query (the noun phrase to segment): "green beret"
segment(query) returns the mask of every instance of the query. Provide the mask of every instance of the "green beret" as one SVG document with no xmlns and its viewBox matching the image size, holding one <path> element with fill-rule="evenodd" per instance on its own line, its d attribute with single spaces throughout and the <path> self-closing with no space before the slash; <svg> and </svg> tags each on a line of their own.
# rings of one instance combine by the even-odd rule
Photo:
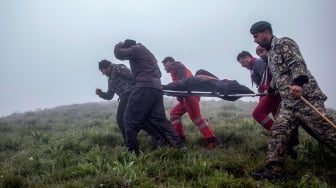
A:
<svg viewBox="0 0 336 188">
<path fill-rule="evenodd" d="M 261 21 L 254 23 L 251 27 L 250 29 L 250 33 L 253 34 L 264 31 L 265 30 L 269 28 L 271 28 L 271 24 L 269 22 L 265 21 Z"/>
</svg>

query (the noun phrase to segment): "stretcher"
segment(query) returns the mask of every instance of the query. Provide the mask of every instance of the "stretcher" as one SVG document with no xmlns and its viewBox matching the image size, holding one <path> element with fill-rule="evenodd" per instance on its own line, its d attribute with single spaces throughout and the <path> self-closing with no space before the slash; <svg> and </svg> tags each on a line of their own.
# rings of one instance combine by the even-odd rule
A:
<svg viewBox="0 0 336 188">
<path fill-rule="evenodd" d="M 190 77 L 174 82 L 168 84 L 163 86 L 163 94 L 169 96 L 174 96 L 178 97 L 183 96 L 193 96 L 191 95 L 206 97 L 218 97 L 225 100 L 234 101 L 242 97 L 252 97 L 265 95 L 260 93 L 255 93 L 247 87 L 239 83 L 238 81 L 225 79 L 222 80 L 210 73 L 202 69 L 196 72 L 196 76 Z"/>
<path fill-rule="evenodd" d="M 260 93 L 240 94 L 222 94 L 218 92 L 196 91 L 183 91 L 167 90 L 163 90 L 163 95 L 175 97 L 191 96 L 210 97 L 217 97 L 225 100 L 234 101 L 242 97 L 251 97 L 262 96 L 266 95 L 264 93 Z"/>
</svg>

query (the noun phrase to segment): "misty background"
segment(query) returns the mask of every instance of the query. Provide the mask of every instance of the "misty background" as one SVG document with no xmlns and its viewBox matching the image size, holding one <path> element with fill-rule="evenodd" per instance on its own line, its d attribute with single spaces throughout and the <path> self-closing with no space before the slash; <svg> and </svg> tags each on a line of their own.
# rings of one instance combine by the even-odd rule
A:
<svg viewBox="0 0 336 188">
<path fill-rule="evenodd" d="M 167 56 L 172 56 L 177 60 L 182 62 L 194 72 L 201 68 L 209 71 L 221 78 L 234 79 L 255 91 L 251 86 L 249 71 L 241 67 L 236 60 L 237 54 L 243 50 L 250 51 L 254 56 L 256 46 L 249 32 L 250 26 L 257 21 L 264 20 L 269 21 L 272 25 L 274 33 L 277 37 L 289 37 L 295 40 L 300 47 L 309 69 L 316 78 L 320 86 L 327 96 L 326 106 L 336 109 L 335 83 L 336 79 L 333 75 L 336 69 L 334 60 L 336 37 L 336 29 L 335 14 L 336 1 L 330 0 L 284 0 L 280 1 L 270 0 L 213 0 L 209 1 L 193 0 L 125 0 L 121 1 L 113 0 L 0 0 L 0 117 L 16 112 L 22 112 L 71 104 L 104 101 L 95 95 L 95 88 L 107 89 L 107 78 L 101 74 L 98 68 L 98 62 L 104 58 L 115 63 L 123 63 L 129 66 L 128 61 L 117 61 L 112 53 L 115 44 L 128 38 L 133 39 L 143 44 L 153 52 L 157 59 L 162 72 L 162 83 L 170 83 L 170 75 L 165 72 L 161 63 L 162 59 Z M 245 101 L 258 99 L 245 97 Z"/>
</svg>

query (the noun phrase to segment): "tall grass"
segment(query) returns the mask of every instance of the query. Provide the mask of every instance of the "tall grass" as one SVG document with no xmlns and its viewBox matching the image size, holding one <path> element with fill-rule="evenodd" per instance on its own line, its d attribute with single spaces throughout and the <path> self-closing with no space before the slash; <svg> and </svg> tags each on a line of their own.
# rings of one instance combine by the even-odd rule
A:
<svg viewBox="0 0 336 188">
<path fill-rule="evenodd" d="M 128 152 L 123 145 L 123 140 L 115 121 L 115 115 L 116 103 L 96 103 L 66 106 L 57 108 L 17 114 L 0 119 L 0 187 L 150 187 L 202 187 L 317 187 L 336 187 L 336 165 L 326 150 L 300 128 L 300 145 L 295 148 L 298 153 L 298 159 L 294 160 L 287 157 L 285 175 L 283 179 L 275 182 L 265 181 L 256 181 L 250 177 L 250 173 L 264 168 L 267 145 L 267 133 L 250 116 L 250 110 L 254 108 L 254 103 L 215 101 L 202 101 L 203 114 L 208 120 L 222 145 L 209 152 L 205 149 L 206 143 L 199 131 L 186 116 L 184 120 L 187 134 L 186 143 L 187 150 L 180 150 L 166 146 L 153 151 L 149 136 L 144 132 L 140 132 L 138 137 L 142 154 L 138 157 Z M 166 105 L 167 111 L 174 103 L 169 100 Z"/>
</svg>

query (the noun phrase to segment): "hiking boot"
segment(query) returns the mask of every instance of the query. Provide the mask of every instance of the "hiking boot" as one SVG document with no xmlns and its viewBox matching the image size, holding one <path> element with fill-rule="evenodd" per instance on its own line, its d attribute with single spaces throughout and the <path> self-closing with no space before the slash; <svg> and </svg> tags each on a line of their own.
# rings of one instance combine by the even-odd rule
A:
<svg viewBox="0 0 336 188">
<path fill-rule="evenodd" d="M 207 150 L 211 150 L 215 148 L 216 147 L 216 143 L 214 142 L 210 142 L 212 143 L 208 143 L 207 148 Z"/>
<path fill-rule="evenodd" d="M 267 170 L 266 170 L 262 172 L 258 172 L 252 173 L 252 177 L 256 180 L 266 180 L 264 179 L 270 180 L 272 181 L 281 179 L 281 175 L 275 174 L 271 172 L 273 171 Z"/>
<path fill-rule="evenodd" d="M 208 143 L 207 148 L 207 150 L 211 150 L 215 148 L 216 147 L 218 142 L 217 143 L 217 138 L 216 137 L 212 137 L 212 138 L 207 139 Z"/>
<path fill-rule="evenodd" d="M 271 180 L 277 180 L 281 179 L 282 175 L 283 167 L 281 164 L 275 162 L 269 163 L 271 164 L 266 165 L 266 170 L 262 172 L 258 172 L 252 173 L 252 177 L 257 180 L 262 180 L 266 179 Z"/>
</svg>

